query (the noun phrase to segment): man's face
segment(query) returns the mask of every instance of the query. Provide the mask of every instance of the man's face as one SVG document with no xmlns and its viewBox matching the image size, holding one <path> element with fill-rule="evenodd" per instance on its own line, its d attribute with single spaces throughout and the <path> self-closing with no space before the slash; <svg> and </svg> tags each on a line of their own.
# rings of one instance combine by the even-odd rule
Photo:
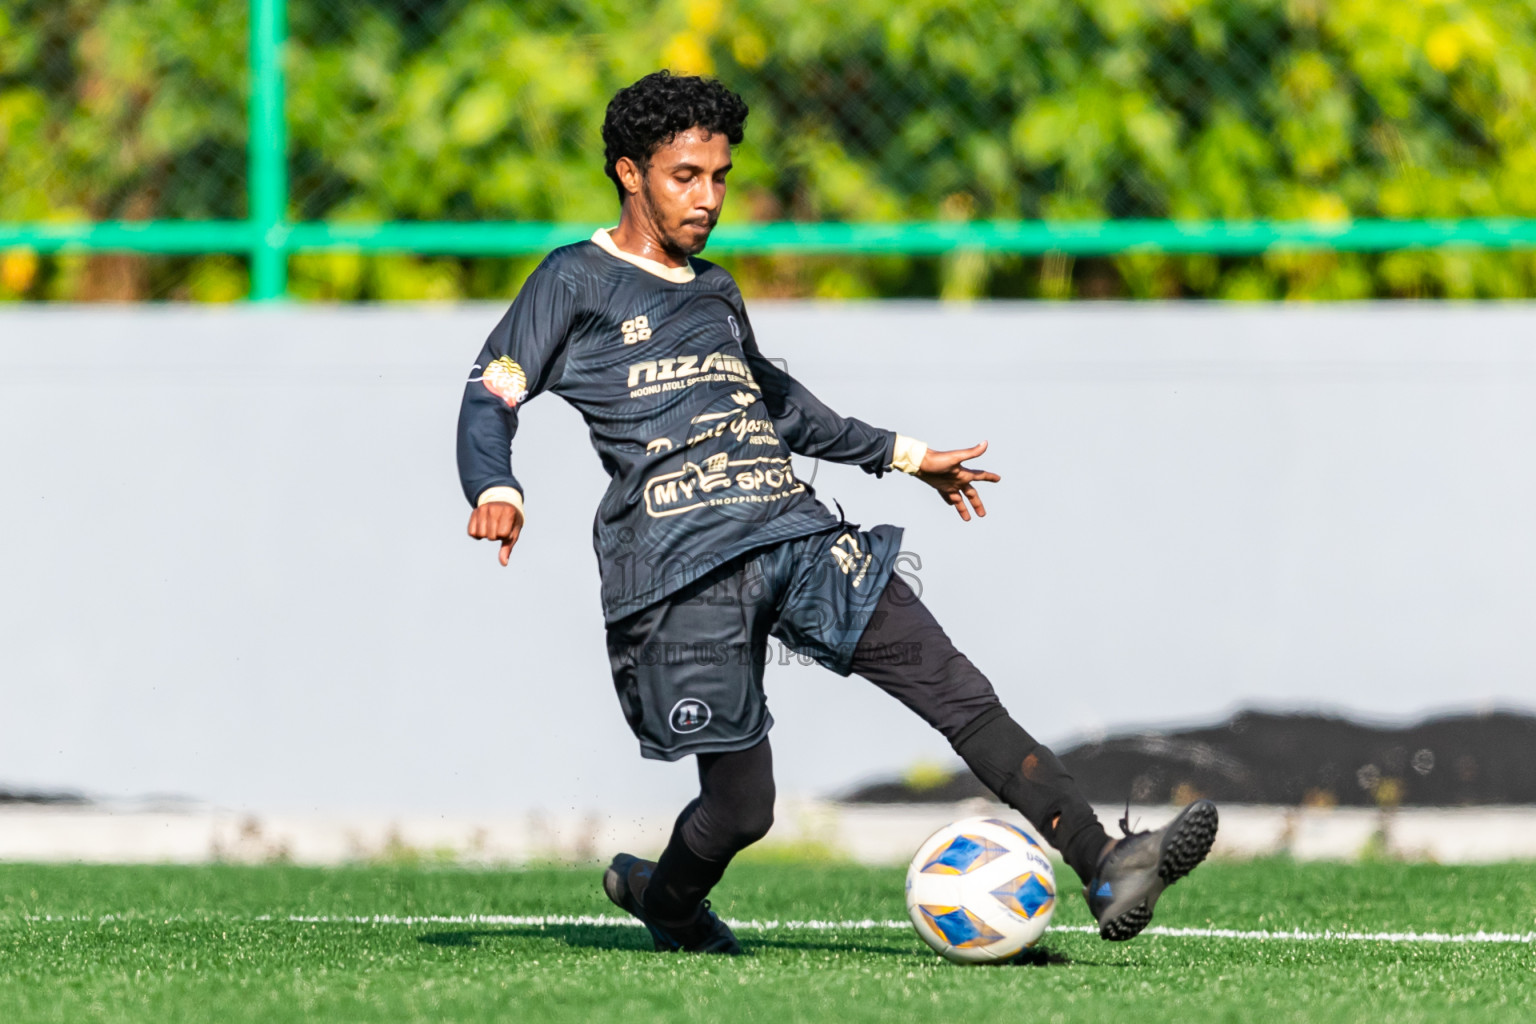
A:
<svg viewBox="0 0 1536 1024">
<path fill-rule="evenodd" d="M 692 256 L 702 251 L 721 212 L 726 190 L 726 177 L 731 167 L 730 145 L 725 135 L 696 127 L 680 133 L 653 154 L 647 168 L 639 176 L 640 192 L 636 198 L 644 204 L 662 245 L 668 252 L 678 256 Z"/>
</svg>

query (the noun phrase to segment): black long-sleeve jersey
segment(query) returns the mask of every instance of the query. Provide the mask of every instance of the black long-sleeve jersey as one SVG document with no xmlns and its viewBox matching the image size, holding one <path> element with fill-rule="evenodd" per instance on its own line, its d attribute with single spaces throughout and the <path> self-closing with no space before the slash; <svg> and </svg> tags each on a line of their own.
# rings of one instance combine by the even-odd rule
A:
<svg viewBox="0 0 1536 1024">
<path fill-rule="evenodd" d="M 793 470 L 791 453 L 853 464 L 877 475 L 892 467 L 897 435 L 833 411 L 759 351 L 736 284 L 726 270 L 699 258 L 677 269 L 623 253 L 600 231 L 593 240 L 554 250 L 534 272 L 489 337 L 465 387 L 458 428 L 458 463 L 465 496 L 476 505 L 491 487 L 520 505 L 523 491 L 511 469 L 511 448 L 521 405 L 546 389 L 561 395 L 581 412 L 610 483 L 594 518 L 594 546 L 599 562 L 605 618 L 611 623 L 665 596 L 745 550 L 835 527 L 839 523 Z"/>
</svg>

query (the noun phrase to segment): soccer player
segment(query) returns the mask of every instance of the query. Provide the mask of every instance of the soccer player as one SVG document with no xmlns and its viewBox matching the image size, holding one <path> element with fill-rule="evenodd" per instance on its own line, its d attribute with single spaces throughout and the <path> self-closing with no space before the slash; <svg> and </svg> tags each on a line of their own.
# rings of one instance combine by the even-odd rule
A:
<svg viewBox="0 0 1536 1024">
<path fill-rule="evenodd" d="M 458 465 L 471 513 L 469 536 L 497 542 L 504 567 L 525 523 L 523 489 L 511 471 L 510 452 L 522 404 L 544 391 L 557 392 L 581 412 L 610 483 L 593 523 L 610 660 L 618 701 L 645 757 L 670 761 L 695 756 L 701 793 L 682 810 L 667 845 L 655 862 L 620 853 L 603 876 L 606 895 L 649 927 L 656 949 L 737 954 L 743 949 L 706 901 L 734 855 L 769 832 L 775 794 L 763 676 L 769 635 L 841 675 L 856 673 L 898 699 L 938 730 L 986 787 L 1027 819 L 1079 875 L 1104 939 L 1129 939 L 1146 927 L 1161 891 L 1201 862 L 1214 842 L 1218 814 L 1209 800 L 1190 804 L 1164 829 L 1111 839 L 1057 757 L 1010 718 L 986 677 L 960 652 L 892 565 L 903 531 L 884 524 L 865 530 L 831 514 L 794 470 L 791 453 L 917 477 L 968 522 L 986 511 L 975 485 L 1000 478 L 966 463 L 986 452 L 986 443 L 947 452 L 835 412 L 762 353 L 733 278 L 699 257 L 722 210 L 732 150 L 744 138 L 745 102 L 716 81 L 661 71 L 618 92 L 607 108 L 602 137 L 621 208 L 618 226 L 551 253 L 535 270 L 487 341 L 465 387 L 458 429 Z"/>
</svg>

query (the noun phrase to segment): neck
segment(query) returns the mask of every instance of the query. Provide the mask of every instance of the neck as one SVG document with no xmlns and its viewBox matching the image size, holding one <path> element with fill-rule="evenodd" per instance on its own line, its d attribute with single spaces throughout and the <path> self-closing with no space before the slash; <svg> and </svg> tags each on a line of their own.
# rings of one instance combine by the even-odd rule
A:
<svg viewBox="0 0 1536 1024">
<path fill-rule="evenodd" d="M 638 212 L 633 201 L 629 200 L 623 204 L 619 225 L 608 233 L 616 246 L 626 252 L 675 268 L 689 266 L 686 256 L 674 253 L 662 244 L 659 232 L 651 219 Z"/>
</svg>

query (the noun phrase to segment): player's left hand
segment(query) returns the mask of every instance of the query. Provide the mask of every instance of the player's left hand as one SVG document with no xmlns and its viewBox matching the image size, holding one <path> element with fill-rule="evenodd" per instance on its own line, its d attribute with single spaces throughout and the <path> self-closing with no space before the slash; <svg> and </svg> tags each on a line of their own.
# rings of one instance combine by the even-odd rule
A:
<svg viewBox="0 0 1536 1024">
<path fill-rule="evenodd" d="M 931 449 L 925 453 L 917 477 L 938 491 L 945 501 L 953 505 L 963 521 L 970 521 L 972 507 L 977 516 L 986 516 L 985 507 L 973 485 L 976 481 L 999 482 L 1001 478 L 997 474 L 963 466 L 964 461 L 980 456 L 988 449 L 987 441 L 966 449 L 937 452 Z"/>
</svg>

